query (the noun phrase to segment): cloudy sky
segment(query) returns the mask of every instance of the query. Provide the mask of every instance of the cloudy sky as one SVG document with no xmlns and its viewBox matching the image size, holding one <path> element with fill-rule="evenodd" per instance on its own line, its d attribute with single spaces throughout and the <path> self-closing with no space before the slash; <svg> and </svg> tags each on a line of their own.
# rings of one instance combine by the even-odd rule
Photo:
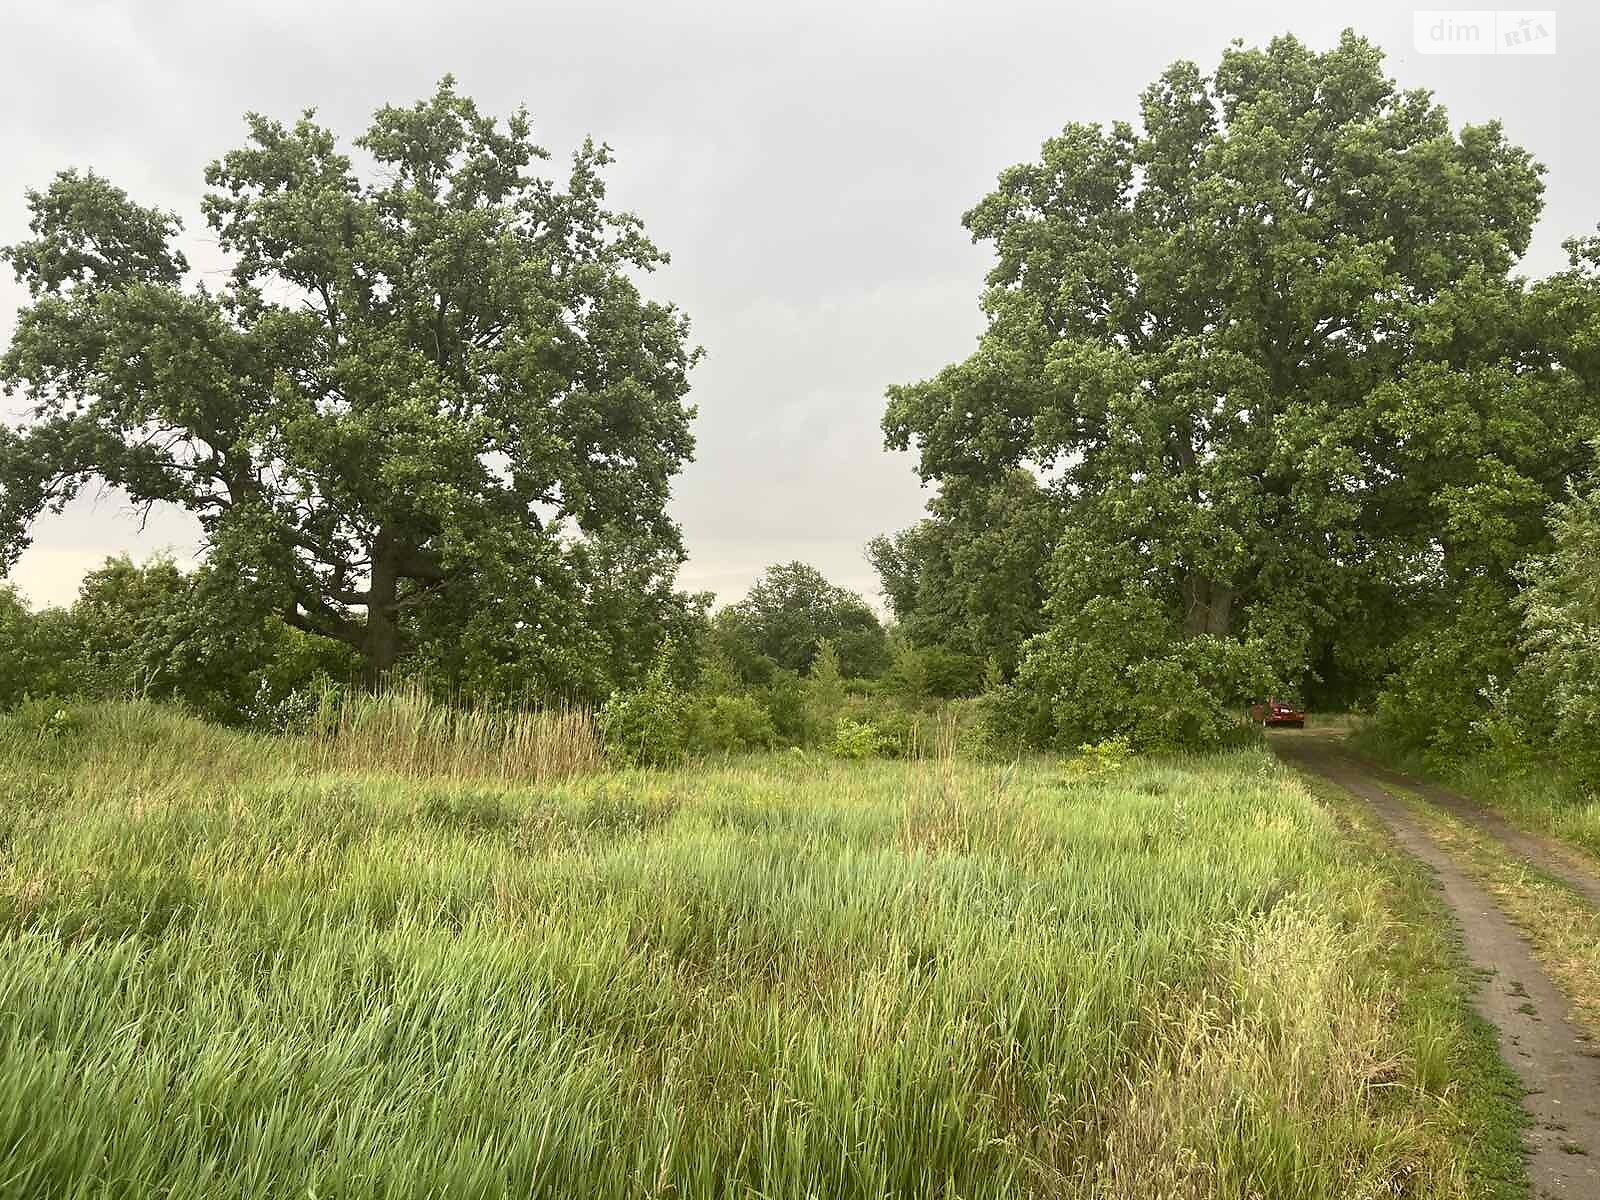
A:
<svg viewBox="0 0 1600 1200">
<path fill-rule="evenodd" d="M 1067 121 L 1133 117 L 1137 93 L 1171 60 L 1189 57 L 1209 69 L 1230 38 L 1258 42 L 1286 30 L 1324 48 L 1348 25 L 1381 44 L 1400 83 L 1433 89 L 1459 122 L 1496 116 L 1549 167 L 1546 214 L 1524 270 L 1538 276 L 1564 264 L 1560 241 L 1600 220 L 1600 160 L 1593 152 L 1593 122 L 1600 109 L 1600 15 L 1575 6 L 1559 13 L 1554 57 L 1424 56 L 1413 49 L 1413 9 L 1388 3 L 1099 3 L 700 0 L 261 2 L 234 0 L 0 0 L 0 245 L 25 233 L 23 192 L 69 164 L 97 169 L 142 201 L 182 212 L 190 262 L 214 270 L 220 261 L 197 212 L 204 164 L 238 143 L 246 110 L 290 118 L 307 106 L 348 138 L 361 130 L 375 106 L 422 98 L 447 71 L 491 113 L 528 104 L 541 141 L 560 157 L 589 132 L 615 148 L 611 200 L 638 213 L 674 262 L 652 281 L 653 294 L 684 306 L 708 355 L 694 377 L 699 454 L 678 482 L 674 506 L 692 553 L 682 581 L 734 601 L 768 563 L 799 558 L 874 598 L 877 585 L 861 551 L 869 536 L 913 522 L 925 501 L 909 457 L 883 451 L 879 422 L 885 385 L 919 379 L 968 351 L 980 326 L 976 303 L 987 254 L 969 243 L 958 219 L 1006 165 L 1026 159 Z M 156 514 L 142 530 L 123 499 L 109 492 L 42 521 L 12 578 L 36 604 L 69 601 L 83 572 L 113 552 L 194 551 L 195 527 L 181 514 Z M 22 289 L 0 280 L 0 337 L 8 338 Z"/>
</svg>

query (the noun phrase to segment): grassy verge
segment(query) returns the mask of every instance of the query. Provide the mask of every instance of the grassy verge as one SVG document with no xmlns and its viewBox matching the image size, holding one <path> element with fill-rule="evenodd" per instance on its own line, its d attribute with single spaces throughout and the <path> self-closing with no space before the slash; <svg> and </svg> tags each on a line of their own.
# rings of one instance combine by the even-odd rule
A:
<svg viewBox="0 0 1600 1200">
<path fill-rule="evenodd" d="M 1518 1194 L 1502 1136 L 1516 1109 L 1464 1008 L 1448 945 L 1420 885 L 1262 750 L 1074 773 L 1057 763 L 836 763 L 790 753 L 671 773 L 586 774 L 523 787 L 428 773 L 408 751 L 405 771 L 386 770 L 379 741 L 365 770 L 312 757 L 294 744 L 214 730 L 144 706 L 71 711 L 52 729 L 0 727 L 0 1195 L 79 1196 L 1150 1197 L 1500 1197 Z"/>
<path fill-rule="evenodd" d="M 1303 775 L 1302 780 L 1335 817 L 1358 859 L 1384 879 L 1384 896 L 1395 917 L 1385 964 L 1398 983 L 1404 1015 L 1402 1023 L 1417 1040 L 1413 1055 L 1426 1086 L 1453 1088 L 1454 1136 L 1463 1149 L 1466 1170 L 1483 1195 L 1508 1198 L 1528 1195 L 1523 1156 L 1523 1134 L 1529 1119 L 1521 1105 L 1522 1087 L 1512 1070 L 1500 1058 L 1495 1029 L 1472 1009 L 1469 995 L 1478 984 L 1466 960 L 1448 908 L 1429 869 L 1393 847 L 1388 833 L 1362 802 L 1325 780 Z"/>
</svg>

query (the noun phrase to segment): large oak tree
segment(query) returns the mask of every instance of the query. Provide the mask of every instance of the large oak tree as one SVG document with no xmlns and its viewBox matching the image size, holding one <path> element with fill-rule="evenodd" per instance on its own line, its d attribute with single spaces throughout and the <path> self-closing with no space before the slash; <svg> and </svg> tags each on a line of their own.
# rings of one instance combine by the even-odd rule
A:
<svg viewBox="0 0 1600 1200">
<path fill-rule="evenodd" d="M 175 215 L 141 206 L 98 175 L 67 170 L 30 199 L 32 237 L 3 252 L 32 295 L 0 366 L 6 387 L 32 407 L 21 428 L 0 431 L 0 568 L 26 547 L 30 521 L 97 478 L 125 490 L 138 504 L 175 503 L 199 516 L 216 565 L 234 572 L 291 625 L 356 647 L 374 678 L 398 662 L 416 609 L 450 612 L 449 595 L 470 596 L 476 612 L 512 600 L 521 637 L 558 638 L 582 597 L 586 540 L 627 538 L 639 560 L 680 562 L 680 534 L 665 512 L 670 479 L 692 451 L 686 377 L 695 357 L 681 312 L 641 296 L 637 279 L 665 260 L 634 217 L 605 208 L 606 148 L 585 142 L 560 182 L 544 177 L 525 111 L 496 122 L 446 80 L 429 100 L 380 110 L 349 154 L 309 112 L 291 125 L 251 114 L 247 142 L 207 168 L 203 214 L 234 267 L 219 287 L 190 282 Z"/>
<path fill-rule="evenodd" d="M 1510 567 L 1507 545 L 1527 537 L 1578 458 L 1581 385 L 1538 333 L 1538 304 L 1509 273 L 1527 245 L 1540 205 L 1542 169 L 1494 123 L 1455 130 L 1427 92 L 1401 90 L 1383 74 L 1380 51 L 1349 33 L 1323 54 L 1285 36 L 1262 48 L 1230 47 L 1209 77 L 1189 62 L 1172 65 L 1141 97 L 1139 123 L 1073 124 L 1044 145 L 1040 160 L 1010 168 L 964 221 L 997 255 L 982 302 L 989 321 L 976 352 L 925 382 L 891 389 L 884 425 L 890 446 L 918 451 L 922 477 L 947 489 L 991 486 L 1019 467 L 1035 471 L 1055 493 L 1068 534 L 1053 566 L 1057 624 L 1081 623 L 1091 597 L 1117 597 L 1111 613 L 1161 613 L 1174 638 L 1255 638 L 1284 678 L 1325 656 L 1329 630 L 1356 629 L 1399 584 Z"/>
</svg>

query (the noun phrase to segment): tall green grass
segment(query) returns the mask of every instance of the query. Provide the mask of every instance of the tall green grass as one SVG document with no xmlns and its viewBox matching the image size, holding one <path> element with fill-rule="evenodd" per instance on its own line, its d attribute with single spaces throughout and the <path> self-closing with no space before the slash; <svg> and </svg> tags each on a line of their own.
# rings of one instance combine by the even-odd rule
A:
<svg viewBox="0 0 1600 1200">
<path fill-rule="evenodd" d="M 599 768 L 602 760 L 601 743 L 589 711 L 572 708 L 502 710 L 450 707 L 432 701 L 419 683 L 399 682 L 377 694 L 354 693 L 329 703 L 313 724 L 314 764 L 321 770 L 379 770 L 408 779 L 446 777 L 475 778 L 504 783 L 540 784 Z"/>
<path fill-rule="evenodd" d="M 386 732 L 407 725 L 376 710 L 343 736 L 369 738 L 370 755 L 319 757 L 316 746 L 217 730 L 147 706 L 96 706 L 56 723 L 0 720 L 0 1194 L 14 1196 L 1308 1197 L 1472 1195 L 1459 1155 L 1460 1111 L 1435 1043 L 1456 1044 L 1455 1011 L 1409 1016 L 1389 967 L 1392 921 L 1381 873 L 1349 851 L 1327 811 L 1262 752 L 1149 762 L 1085 777 L 1054 763 L 834 763 L 791 753 L 680 773 L 575 774 L 525 786 L 496 783 L 452 750 L 433 757 Z"/>
</svg>

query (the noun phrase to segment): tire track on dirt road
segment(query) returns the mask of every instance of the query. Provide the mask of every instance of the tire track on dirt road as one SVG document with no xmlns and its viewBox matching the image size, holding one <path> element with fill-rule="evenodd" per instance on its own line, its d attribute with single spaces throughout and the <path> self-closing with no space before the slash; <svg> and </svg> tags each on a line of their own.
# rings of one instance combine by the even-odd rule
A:
<svg viewBox="0 0 1600 1200">
<path fill-rule="evenodd" d="M 1561 881 L 1595 907 L 1600 909 L 1600 874 L 1584 863 L 1581 853 L 1555 839 L 1520 829 L 1496 813 L 1447 788 L 1407 776 L 1355 754 L 1341 746 L 1338 751 L 1367 775 L 1414 793 L 1465 823 L 1482 831 L 1501 843 L 1514 855 L 1536 869 Z"/>
<path fill-rule="evenodd" d="M 1284 761 L 1326 779 L 1369 803 L 1400 846 L 1435 872 L 1441 892 L 1459 925 L 1466 957 L 1487 976 L 1472 996 L 1473 1007 L 1498 1029 L 1501 1055 L 1528 1091 L 1524 1104 L 1534 1121 L 1527 1135 L 1530 1174 L 1535 1196 L 1593 1200 L 1600 1196 L 1600 1050 L 1572 1018 L 1569 1003 L 1535 958 L 1526 941 L 1488 893 L 1415 821 L 1404 805 L 1367 766 L 1344 757 L 1324 739 L 1312 737 L 1274 737 L 1271 746 Z M 1421 790 L 1406 779 L 1406 790 Z"/>
</svg>

